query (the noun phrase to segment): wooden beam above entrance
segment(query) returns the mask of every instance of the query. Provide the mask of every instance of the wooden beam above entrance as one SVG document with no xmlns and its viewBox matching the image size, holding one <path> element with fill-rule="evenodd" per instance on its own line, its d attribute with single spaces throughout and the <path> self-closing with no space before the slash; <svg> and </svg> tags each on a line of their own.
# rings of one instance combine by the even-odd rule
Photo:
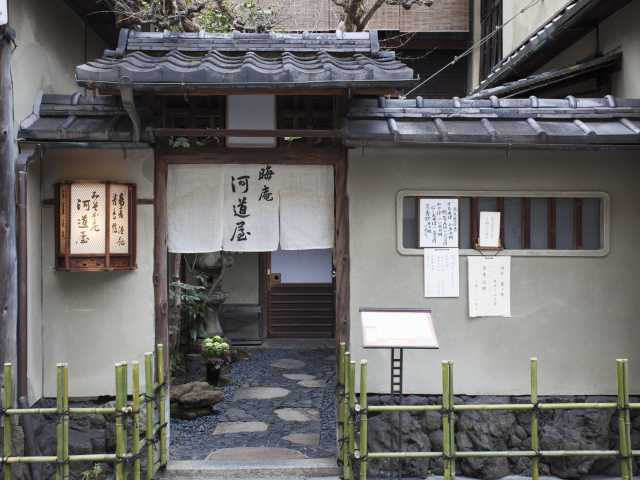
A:
<svg viewBox="0 0 640 480">
<path fill-rule="evenodd" d="M 154 134 L 159 137 L 214 137 L 218 138 L 223 137 L 276 137 L 280 138 L 285 137 L 316 138 L 342 138 L 343 134 L 343 130 L 331 129 L 326 130 L 304 129 L 286 129 L 266 130 L 254 129 L 256 130 L 242 129 L 222 129 L 200 128 L 158 128 L 154 130 Z"/>
</svg>

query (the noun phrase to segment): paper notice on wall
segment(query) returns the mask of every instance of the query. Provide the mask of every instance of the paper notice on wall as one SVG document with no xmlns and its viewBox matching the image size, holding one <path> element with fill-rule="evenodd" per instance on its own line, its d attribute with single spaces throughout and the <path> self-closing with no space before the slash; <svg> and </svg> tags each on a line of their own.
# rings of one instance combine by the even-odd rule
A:
<svg viewBox="0 0 640 480">
<path fill-rule="evenodd" d="M 500 236 L 501 216 L 501 212 L 493 212 L 483 211 L 480 212 L 479 227 L 479 233 L 478 246 L 483 247 L 496 248 L 500 247 Z"/>
<path fill-rule="evenodd" d="M 455 248 L 445 248 L 441 249 L 424 249 L 424 280 L 425 298 L 436 298 L 459 297 L 459 249 Z"/>
<path fill-rule="evenodd" d="M 421 248 L 458 248 L 458 199 L 436 198 L 430 198 L 428 199 L 420 199 L 419 206 L 419 244 Z"/>
<path fill-rule="evenodd" d="M 481 256 L 477 257 L 468 257 L 469 317 L 511 317 L 510 300 L 510 289 L 511 257 L 505 256 Z"/>
</svg>

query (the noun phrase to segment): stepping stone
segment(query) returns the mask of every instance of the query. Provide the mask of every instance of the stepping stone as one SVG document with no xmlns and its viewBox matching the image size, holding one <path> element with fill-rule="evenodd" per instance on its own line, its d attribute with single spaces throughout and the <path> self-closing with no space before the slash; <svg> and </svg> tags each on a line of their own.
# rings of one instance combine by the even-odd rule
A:
<svg viewBox="0 0 640 480">
<path fill-rule="evenodd" d="M 268 424 L 261 422 L 220 422 L 216 427 L 213 433 L 215 435 L 242 433 L 263 432 L 268 429 Z"/>
<path fill-rule="evenodd" d="M 292 443 L 307 446 L 318 446 L 320 442 L 320 434 L 316 433 L 294 433 L 283 437 L 283 439 Z"/>
<path fill-rule="evenodd" d="M 320 413 L 318 409 L 312 408 L 283 408 L 281 409 L 276 409 L 274 412 L 277 416 L 283 420 L 291 422 L 314 422 L 320 420 Z"/>
<path fill-rule="evenodd" d="M 231 422 L 243 421 L 252 420 L 253 417 L 240 408 L 227 408 L 223 416 L 224 420 Z"/>
<path fill-rule="evenodd" d="M 258 399 L 265 400 L 285 397 L 291 392 L 287 389 L 276 387 L 247 387 L 238 389 L 233 400 L 249 400 Z"/>
<path fill-rule="evenodd" d="M 253 447 L 237 447 L 233 448 L 226 448 L 215 450 L 208 454 L 205 460 L 210 461 L 245 461 L 250 458 L 253 461 L 291 460 L 301 459 L 305 458 L 304 454 L 296 450 L 283 448 Z"/>
<path fill-rule="evenodd" d="M 303 380 L 297 383 L 300 385 L 307 388 L 321 388 L 326 386 L 326 383 L 322 380 L 314 379 L 312 379 L 308 380 Z"/>
<path fill-rule="evenodd" d="M 284 377 L 291 380 L 299 381 L 310 380 L 314 380 L 316 377 L 314 375 L 306 374 L 283 374 L 283 378 Z"/>
<path fill-rule="evenodd" d="M 274 362 L 269 365 L 275 368 L 288 370 L 289 369 L 298 369 L 303 367 L 306 365 L 305 362 L 295 359 L 290 359 L 284 358 L 286 359 L 281 359 Z"/>
</svg>

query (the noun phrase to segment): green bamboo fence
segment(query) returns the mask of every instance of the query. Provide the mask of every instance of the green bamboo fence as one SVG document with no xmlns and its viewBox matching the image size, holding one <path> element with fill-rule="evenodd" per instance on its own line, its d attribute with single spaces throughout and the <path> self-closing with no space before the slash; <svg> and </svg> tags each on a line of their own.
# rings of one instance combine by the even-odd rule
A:
<svg viewBox="0 0 640 480">
<path fill-rule="evenodd" d="M 114 464 L 115 480 L 125 480 L 130 472 L 134 480 L 140 480 L 142 473 L 142 457 L 146 455 L 146 480 L 153 480 L 158 471 L 166 466 L 168 458 L 166 405 L 167 387 L 164 371 L 164 347 L 159 343 L 155 353 L 145 353 L 145 392 L 141 395 L 140 376 L 140 365 L 136 362 L 131 362 L 132 372 L 131 400 L 128 399 L 128 365 L 125 361 L 115 365 L 116 402 L 114 407 L 69 407 L 69 370 L 67 364 L 61 363 L 56 366 L 56 408 L 14 408 L 13 366 L 8 363 L 4 365 L 4 389 L 2 414 L 3 422 L 3 450 L 0 462 L 3 466 L 3 480 L 13 480 L 12 464 L 49 463 L 55 465 L 54 479 L 67 480 L 70 476 L 70 464 L 78 462 L 96 462 Z M 69 433 L 70 415 L 101 415 L 106 414 L 115 415 L 116 453 L 106 453 L 75 455 L 69 454 Z M 22 415 L 56 415 L 56 456 L 13 456 L 12 431 L 14 418 Z M 144 441 L 140 439 L 140 423 L 141 401 L 145 404 L 145 425 L 146 429 Z M 131 432 L 131 452 L 127 448 L 127 436 Z M 154 421 L 157 412 L 158 422 Z M 154 356 L 156 367 L 154 372 Z"/>
<path fill-rule="evenodd" d="M 631 424 L 630 415 L 632 410 L 640 410 L 640 403 L 630 403 L 629 398 L 628 360 L 624 359 L 616 360 L 617 402 L 540 403 L 538 399 L 538 359 L 532 358 L 530 362 L 530 394 L 529 403 L 507 404 L 454 404 L 453 362 L 448 361 L 442 362 L 442 404 L 418 405 L 369 405 L 368 400 L 367 363 L 364 359 L 360 364 L 360 392 L 357 404 L 355 400 L 355 365 L 346 349 L 341 345 L 339 379 L 345 383 L 339 399 L 339 418 L 344 430 L 340 447 L 340 456 L 343 464 L 342 479 L 353 480 L 356 462 L 359 468 L 359 480 L 367 480 L 369 461 L 392 459 L 443 459 L 445 480 L 456 479 L 456 460 L 468 458 L 529 458 L 531 463 L 531 476 L 533 480 L 540 479 L 540 459 L 577 457 L 614 458 L 618 459 L 622 480 L 631 480 L 633 476 L 633 459 L 640 456 L 640 450 L 633 450 L 631 443 Z M 539 421 L 539 412 L 551 410 L 612 410 L 617 413 L 618 425 L 618 448 L 609 450 L 540 450 Z M 531 442 L 529 450 L 498 451 L 458 451 L 456 447 L 454 426 L 456 413 L 471 412 L 531 412 Z M 404 451 L 370 452 L 368 448 L 368 415 L 374 413 L 417 413 L 438 412 L 442 414 L 443 451 L 408 452 Z M 358 444 L 354 441 L 359 424 Z"/>
</svg>

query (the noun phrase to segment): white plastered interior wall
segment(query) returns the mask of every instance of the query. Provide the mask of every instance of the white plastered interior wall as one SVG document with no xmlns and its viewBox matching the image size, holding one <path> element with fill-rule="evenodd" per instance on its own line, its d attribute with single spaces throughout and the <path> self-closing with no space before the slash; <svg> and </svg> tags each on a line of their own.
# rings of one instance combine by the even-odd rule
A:
<svg viewBox="0 0 640 480">
<path fill-rule="evenodd" d="M 42 209 L 42 303 L 43 333 L 42 337 L 43 363 L 43 390 L 45 398 L 55 396 L 55 363 L 68 362 L 70 372 L 70 396 L 81 397 L 114 394 L 114 363 L 121 361 L 143 361 L 143 354 L 153 349 L 155 336 L 154 317 L 153 262 L 153 205 L 145 204 L 137 206 L 137 269 L 132 272 L 59 272 L 54 269 L 55 239 L 55 214 L 53 205 L 45 205 Z M 42 164 L 42 200 L 54 198 L 54 184 L 60 180 L 83 179 L 101 179 L 136 183 L 138 199 L 153 199 L 153 150 L 116 150 L 74 149 L 74 150 L 49 150 Z"/>
<path fill-rule="evenodd" d="M 640 196 L 637 181 L 640 170 L 636 151 L 597 152 L 537 151 L 494 149 L 428 149 L 395 147 L 355 149 L 349 153 L 350 291 L 350 346 L 356 360 L 369 359 L 369 389 L 373 392 L 389 392 L 389 356 L 384 350 L 362 350 L 358 310 L 363 307 L 414 308 L 431 308 L 441 349 L 437 351 L 407 351 L 405 355 L 405 393 L 437 394 L 441 392 L 440 362 L 445 359 L 455 361 L 455 392 L 461 394 L 527 394 L 529 390 L 529 357 L 538 356 L 540 360 L 540 394 L 615 394 L 615 358 L 629 358 L 632 366 L 638 362 L 637 342 L 640 326 L 636 319 L 640 306 L 637 287 L 640 264 L 637 246 L 640 230 L 637 213 Z M 423 261 L 421 257 L 399 255 L 396 243 L 396 194 L 403 189 L 430 190 L 565 190 L 605 191 L 611 195 L 611 250 L 609 256 L 596 258 L 516 257 L 512 259 L 512 318 L 468 318 L 466 258 L 460 260 L 461 297 L 457 299 L 424 299 L 423 294 Z M 631 368 L 633 393 L 640 391 L 640 368 Z"/>
<path fill-rule="evenodd" d="M 47 93 L 72 93 L 79 90 L 74 77 L 75 66 L 85 62 L 85 27 L 81 18 L 62 0 L 9 0 L 10 25 L 16 30 L 18 48 L 13 52 L 12 69 L 14 87 L 15 115 L 16 123 L 25 118 L 33 109 L 34 102 L 39 91 Z M 92 30 L 87 29 L 87 58 L 91 59 L 99 57 L 107 46 Z"/>
</svg>

